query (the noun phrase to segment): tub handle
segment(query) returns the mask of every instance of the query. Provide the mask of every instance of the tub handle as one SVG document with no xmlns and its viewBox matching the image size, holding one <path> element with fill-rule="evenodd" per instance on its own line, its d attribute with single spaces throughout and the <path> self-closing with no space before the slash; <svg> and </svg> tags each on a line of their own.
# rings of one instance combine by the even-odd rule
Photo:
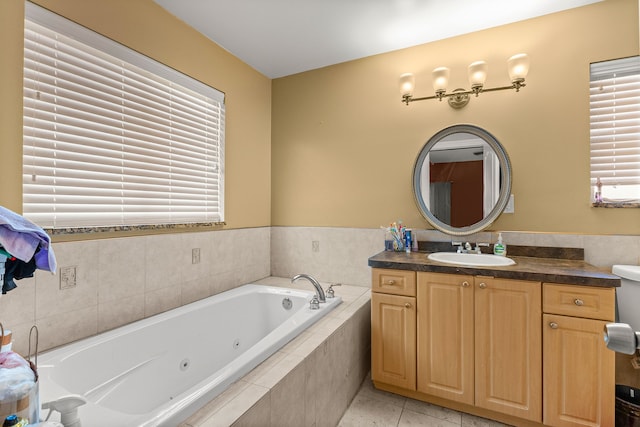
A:
<svg viewBox="0 0 640 427">
<path fill-rule="evenodd" d="M 335 284 L 331 284 L 325 293 L 327 298 L 334 298 L 335 296 L 335 290 L 332 288 L 335 286 L 341 286 L 340 282 Z"/>
<path fill-rule="evenodd" d="M 311 299 L 310 304 L 310 309 L 313 310 L 318 310 L 320 307 L 320 303 L 318 298 L 315 294 Z"/>
</svg>

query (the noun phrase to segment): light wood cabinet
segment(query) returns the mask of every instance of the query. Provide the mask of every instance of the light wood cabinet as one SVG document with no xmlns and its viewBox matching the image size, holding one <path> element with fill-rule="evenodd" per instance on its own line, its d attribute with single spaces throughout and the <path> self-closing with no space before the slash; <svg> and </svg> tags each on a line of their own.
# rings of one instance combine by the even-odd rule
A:
<svg viewBox="0 0 640 427">
<path fill-rule="evenodd" d="M 615 416 L 615 353 L 607 349 L 602 337 L 604 325 L 609 321 L 613 321 L 615 311 L 615 290 L 611 288 L 586 288 L 577 286 L 544 284 L 543 344 L 544 348 L 544 424 L 559 427 L 572 426 L 613 426 Z"/>
<path fill-rule="evenodd" d="M 475 277 L 475 406 L 538 422 L 542 421 L 542 341 L 540 325 L 542 313 L 541 302 L 541 284 L 536 282 Z"/>
<path fill-rule="evenodd" d="M 372 378 L 378 388 L 515 425 L 560 427 L 573 426 L 613 426 L 615 415 L 615 353 L 607 349 L 602 338 L 603 325 L 615 317 L 615 288 L 555 284 L 477 276 L 374 268 L 372 279 Z"/>
<path fill-rule="evenodd" d="M 473 276 L 419 272 L 417 296 L 418 312 L 417 323 L 418 374 L 417 389 L 427 394 L 471 405 L 474 404 L 474 295 Z"/>
<path fill-rule="evenodd" d="M 542 418 L 541 389 L 541 283 L 535 282 L 505 280 L 483 277 L 418 272 L 417 293 L 418 315 L 418 362 L 418 390 L 427 394 L 539 422 Z"/>
<path fill-rule="evenodd" d="M 395 295 L 373 292 L 371 300 L 372 358 L 372 380 L 377 381 L 415 391 L 416 385 L 416 301 L 415 297 Z"/>
<path fill-rule="evenodd" d="M 374 268 L 372 271 L 372 291 L 397 295 L 416 296 L 416 272 L 412 271 L 385 269 L 380 269 Z"/>
</svg>

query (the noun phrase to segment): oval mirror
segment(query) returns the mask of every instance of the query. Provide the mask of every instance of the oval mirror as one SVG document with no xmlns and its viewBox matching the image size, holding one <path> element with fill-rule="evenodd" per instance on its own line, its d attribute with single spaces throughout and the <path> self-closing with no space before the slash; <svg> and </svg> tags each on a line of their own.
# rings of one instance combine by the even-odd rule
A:
<svg viewBox="0 0 640 427">
<path fill-rule="evenodd" d="M 507 153 L 495 137 L 485 130 L 474 125 L 462 124 L 442 129 L 429 139 L 418 155 L 413 169 L 413 191 L 418 208 L 427 221 L 436 229 L 451 235 L 469 235 L 483 230 L 495 221 L 507 205 L 511 191 L 511 165 Z"/>
</svg>

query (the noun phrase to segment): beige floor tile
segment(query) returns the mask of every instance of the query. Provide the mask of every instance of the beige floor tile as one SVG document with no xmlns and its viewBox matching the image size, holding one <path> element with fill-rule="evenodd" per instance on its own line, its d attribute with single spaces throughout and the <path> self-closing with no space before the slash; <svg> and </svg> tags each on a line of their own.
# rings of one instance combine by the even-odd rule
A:
<svg viewBox="0 0 640 427">
<path fill-rule="evenodd" d="M 354 399 L 349 408 L 339 423 L 338 427 L 388 427 L 397 426 L 402 412 L 402 408 L 398 406 L 365 396 L 357 395 Z"/>
<path fill-rule="evenodd" d="M 358 393 L 360 395 L 383 402 L 387 402 L 400 407 L 404 407 L 407 398 L 399 395 L 376 389 L 373 384 L 369 374 L 365 379 Z"/>
<path fill-rule="evenodd" d="M 462 414 L 462 424 L 461 422 L 462 427 L 506 427 L 507 425 L 499 422 L 479 417 L 468 414 Z"/>
<path fill-rule="evenodd" d="M 426 415 L 453 423 L 459 427 L 461 424 L 461 413 L 457 411 L 412 399 L 407 399 L 404 409 Z"/>
<path fill-rule="evenodd" d="M 446 427 L 459 427 L 461 423 L 456 423 L 448 421 L 425 414 L 404 409 L 399 422 L 398 427 Z"/>
</svg>

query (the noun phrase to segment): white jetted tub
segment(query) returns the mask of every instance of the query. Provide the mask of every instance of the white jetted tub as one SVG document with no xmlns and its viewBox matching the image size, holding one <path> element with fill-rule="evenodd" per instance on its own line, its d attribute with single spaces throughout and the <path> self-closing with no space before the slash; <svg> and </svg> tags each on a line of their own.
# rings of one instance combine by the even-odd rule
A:
<svg viewBox="0 0 640 427">
<path fill-rule="evenodd" d="M 308 304 L 315 292 L 249 284 L 179 308 L 65 346 L 40 355 L 38 359 L 38 369 L 40 377 L 40 399 L 42 403 L 56 400 L 66 395 L 82 395 L 88 403 L 78 408 L 80 420 L 86 427 L 145 426 L 176 426 L 312 324 L 324 316 L 341 302 L 340 298 L 329 299 L 316 310 L 311 310 Z M 49 412 L 42 410 L 41 417 Z"/>
</svg>

